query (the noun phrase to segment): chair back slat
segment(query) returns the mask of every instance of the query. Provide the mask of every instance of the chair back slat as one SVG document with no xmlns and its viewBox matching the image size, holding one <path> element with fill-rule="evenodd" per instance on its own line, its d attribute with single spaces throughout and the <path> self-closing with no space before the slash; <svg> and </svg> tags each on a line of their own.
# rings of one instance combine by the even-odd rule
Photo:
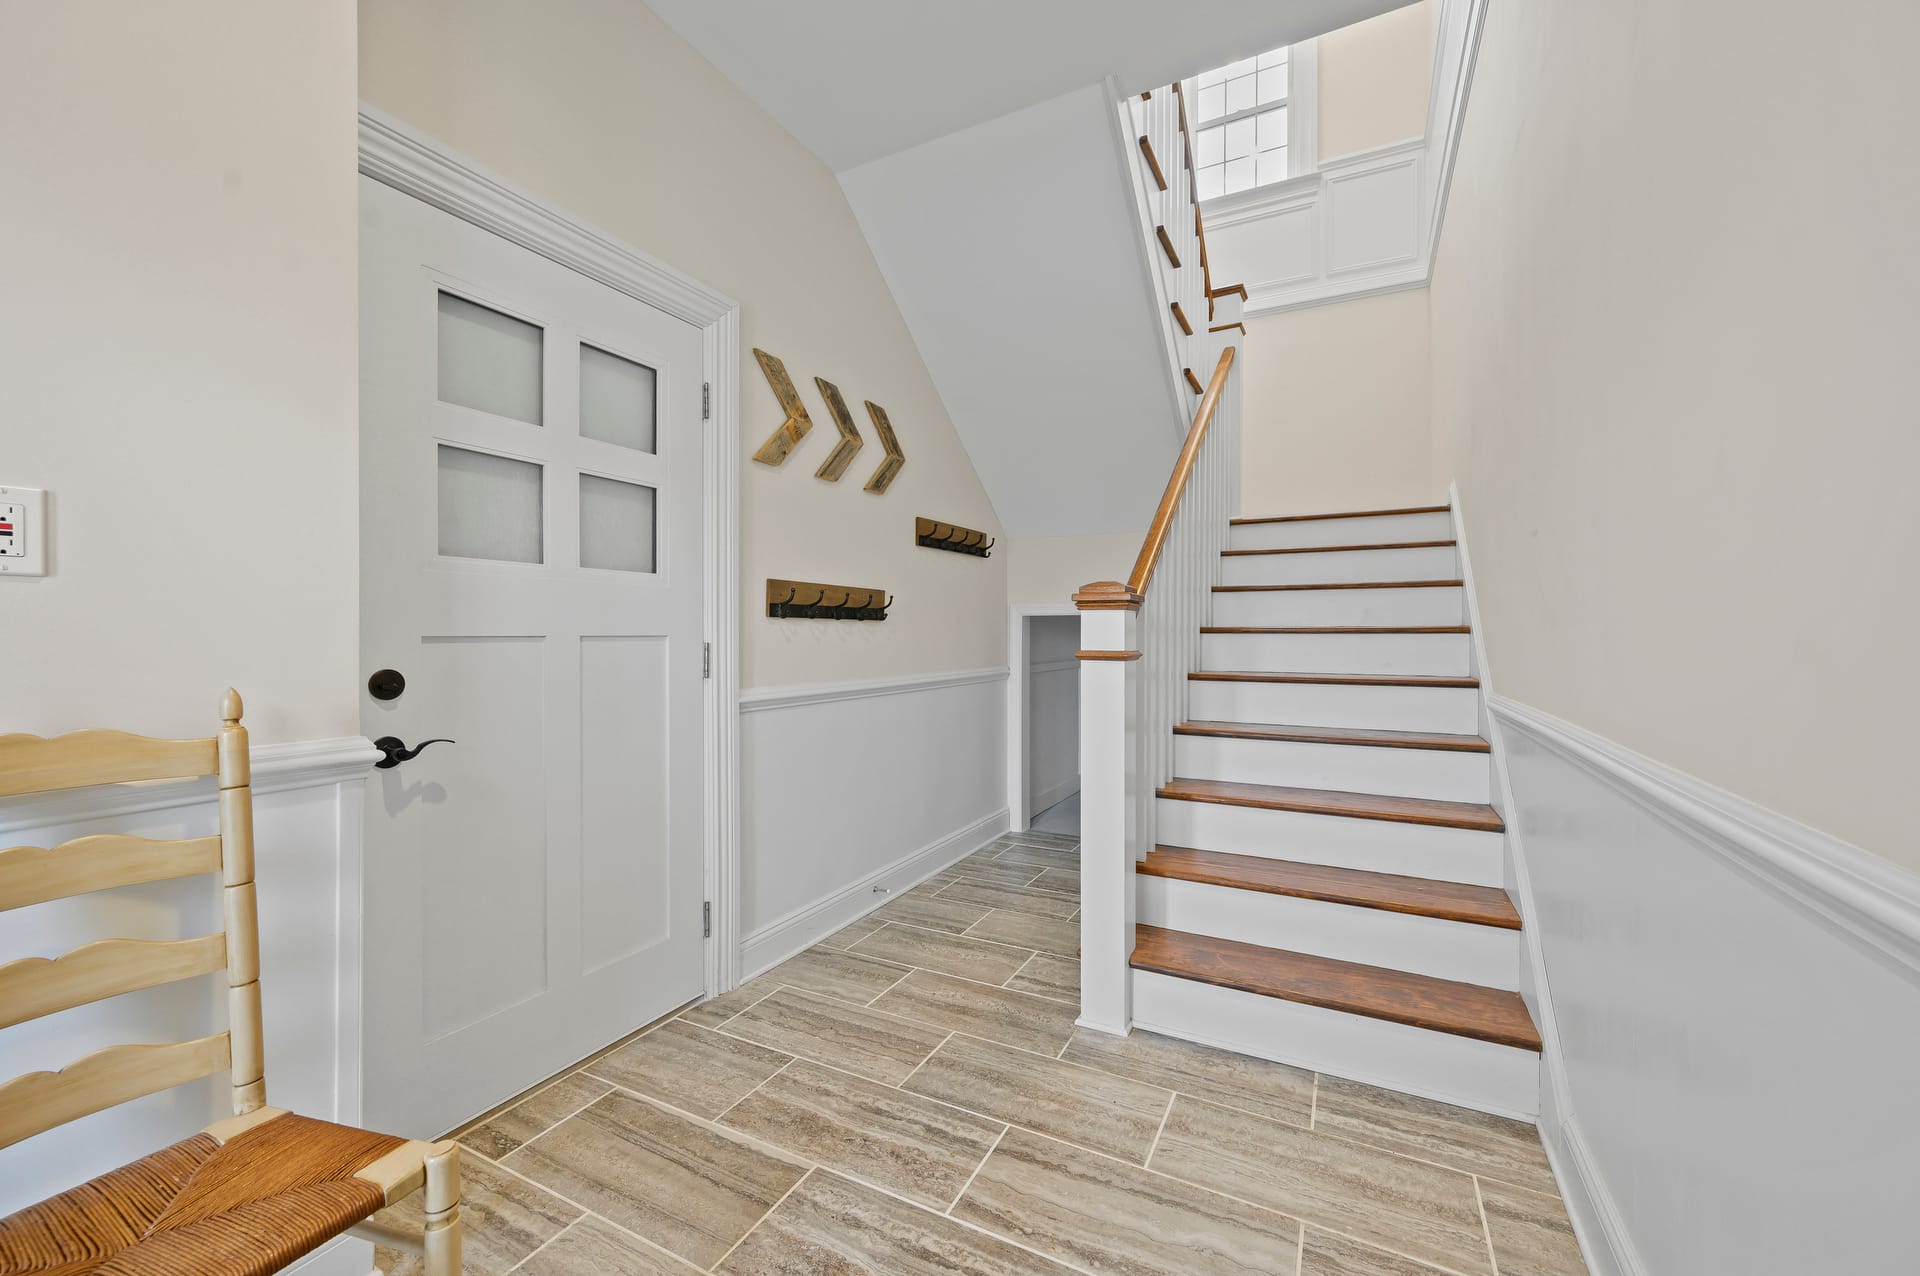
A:
<svg viewBox="0 0 1920 1276">
<path fill-rule="evenodd" d="M 112 783 L 205 776 L 215 773 L 218 763 L 215 738 L 180 740 L 155 739 L 112 730 L 86 730 L 49 738 L 23 734 L 0 736 L 0 797 Z"/>
<path fill-rule="evenodd" d="M 0 1085 L 0 1148 L 108 1107 L 211 1075 L 229 1067 L 229 1037 L 226 1032 L 170 1045 L 121 1045 L 93 1052 L 57 1072 L 27 1073 Z"/>
<path fill-rule="evenodd" d="M 26 958 L 0 966 L 0 1028 L 114 996 L 219 971 L 226 966 L 226 935 L 216 934 L 174 941 L 102 940 L 80 947 L 54 959 Z"/>
<path fill-rule="evenodd" d="M 26 845 L 0 850 L 0 911 L 120 886 L 216 872 L 221 868 L 221 839 L 217 836 L 178 840 L 158 840 L 113 834 L 82 836 L 49 849 Z"/>
</svg>

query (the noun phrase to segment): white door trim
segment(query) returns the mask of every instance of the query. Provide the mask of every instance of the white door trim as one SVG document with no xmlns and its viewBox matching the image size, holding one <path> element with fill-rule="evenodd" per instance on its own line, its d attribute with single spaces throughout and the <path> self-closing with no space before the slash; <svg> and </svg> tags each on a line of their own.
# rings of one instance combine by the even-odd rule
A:
<svg viewBox="0 0 1920 1276">
<path fill-rule="evenodd" d="M 706 542 L 704 631 L 712 645 L 711 674 L 705 689 L 704 797 L 706 805 L 705 896 L 713 904 L 712 933 L 706 943 L 706 985 L 709 995 L 734 988 L 739 974 L 738 892 L 739 872 L 738 622 L 739 536 L 739 303 L 548 203 L 529 190 L 492 173 L 396 119 L 362 103 L 358 118 L 358 168 L 363 174 L 704 330 L 704 379 L 711 388 L 711 415 L 704 428 Z"/>
<path fill-rule="evenodd" d="M 1072 603 L 1051 604 L 1016 604 L 1009 607 L 1009 624 L 1006 727 L 1007 733 L 1006 761 L 1007 804 L 1010 832 L 1027 830 L 1035 813 L 1029 809 L 1030 797 L 1026 791 L 1028 723 L 1029 708 L 1027 692 L 1031 670 L 1028 622 L 1032 617 L 1049 616 L 1077 617 L 1079 613 Z"/>
</svg>

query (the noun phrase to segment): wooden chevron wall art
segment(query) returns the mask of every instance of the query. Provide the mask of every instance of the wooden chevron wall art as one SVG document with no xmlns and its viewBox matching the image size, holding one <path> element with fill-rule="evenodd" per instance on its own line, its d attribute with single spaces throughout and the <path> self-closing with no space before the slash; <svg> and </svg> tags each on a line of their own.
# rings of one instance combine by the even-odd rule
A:
<svg viewBox="0 0 1920 1276">
<path fill-rule="evenodd" d="M 864 487 L 865 492 L 883 495 L 904 465 L 905 457 L 885 409 L 871 401 L 866 401 L 866 406 L 886 454 L 885 458 Z"/>
<path fill-rule="evenodd" d="M 780 359 L 754 347 L 753 352 L 777 399 L 787 415 L 780 426 L 753 455 L 754 461 L 777 468 L 783 464 L 793 450 L 812 428 L 810 416 Z"/>
<path fill-rule="evenodd" d="M 864 442 L 855 425 L 850 412 L 838 387 L 816 375 L 815 380 L 839 431 L 840 437 L 833 450 L 815 473 L 815 477 L 837 483 Z"/>
</svg>

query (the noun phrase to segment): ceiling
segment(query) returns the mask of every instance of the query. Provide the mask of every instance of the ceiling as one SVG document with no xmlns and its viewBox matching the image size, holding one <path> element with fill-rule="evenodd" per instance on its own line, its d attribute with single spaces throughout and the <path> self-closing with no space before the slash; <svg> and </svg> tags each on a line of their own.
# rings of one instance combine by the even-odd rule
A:
<svg viewBox="0 0 1920 1276">
<path fill-rule="evenodd" d="M 1115 76 L 1123 94 L 1155 87 L 1233 59 L 1324 33 L 1401 6 L 1408 0 L 1218 0 L 1182 5 L 1162 0 L 972 0 L 941 4 L 926 0 L 646 0 L 650 7 L 713 65 L 837 173 Z"/>
</svg>

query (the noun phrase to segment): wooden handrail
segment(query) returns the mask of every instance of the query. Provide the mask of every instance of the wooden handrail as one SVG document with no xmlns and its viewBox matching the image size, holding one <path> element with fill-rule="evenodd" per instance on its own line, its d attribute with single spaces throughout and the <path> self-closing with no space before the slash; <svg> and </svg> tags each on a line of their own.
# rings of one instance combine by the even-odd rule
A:
<svg viewBox="0 0 1920 1276">
<path fill-rule="evenodd" d="M 1236 347 L 1229 344 L 1222 352 L 1196 413 L 1186 440 L 1128 580 L 1093 582 L 1072 596 L 1079 610 L 1137 609 L 1143 601 L 1172 528 L 1173 518 L 1182 500 L 1235 359 Z"/>
</svg>

